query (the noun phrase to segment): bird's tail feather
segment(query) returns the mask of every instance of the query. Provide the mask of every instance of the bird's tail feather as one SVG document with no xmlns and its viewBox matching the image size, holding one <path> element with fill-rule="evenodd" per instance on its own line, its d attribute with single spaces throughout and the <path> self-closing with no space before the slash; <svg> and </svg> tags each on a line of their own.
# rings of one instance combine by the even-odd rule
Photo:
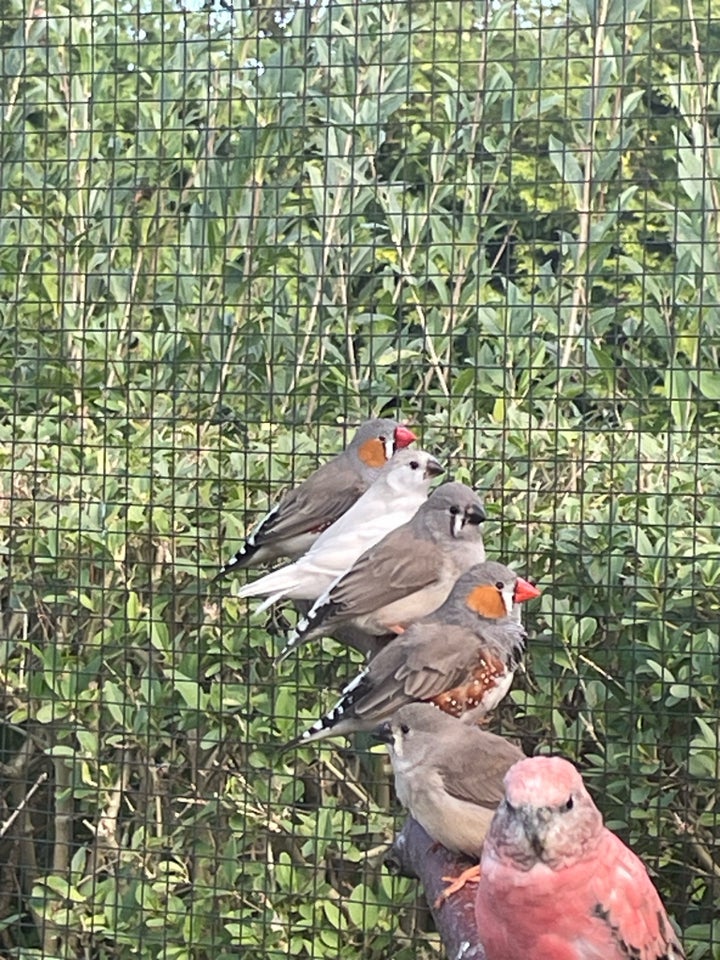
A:
<svg viewBox="0 0 720 960">
<path fill-rule="evenodd" d="M 322 597 L 311 607 L 307 614 L 298 621 L 295 628 L 290 635 L 284 647 L 274 662 L 276 667 L 281 663 L 295 650 L 314 639 L 326 635 L 332 635 L 325 633 L 324 626 L 327 620 L 332 617 L 337 605 L 330 600 L 324 601 Z"/>
<path fill-rule="evenodd" d="M 276 668 L 295 650 L 312 639 L 308 634 L 313 626 L 312 619 L 308 616 L 301 618 L 297 623 L 296 627 L 290 634 L 284 647 L 275 659 L 274 664 Z"/>
<path fill-rule="evenodd" d="M 243 586 L 238 592 L 237 597 L 244 598 L 259 596 L 272 597 L 270 601 L 266 601 L 260 609 L 265 609 L 270 603 L 274 602 L 298 585 L 298 580 L 291 565 L 271 572 Z"/>
<path fill-rule="evenodd" d="M 222 565 L 214 577 L 214 582 L 222 579 L 231 573 L 241 569 L 249 563 L 259 548 L 253 544 L 246 542 L 226 563 Z"/>
<path fill-rule="evenodd" d="M 285 590 L 281 590 L 273 594 L 268 597 L 255 609 L 254 614 L 256 616 L 263 612 L 279 600 L 282 599 L 285 594 Z"/>
<path fill-rule="evenodd" d="M 345 686 L 339 698 L 333 707 L 323 715 L 298 737 L 291 741 L 288 746 L 295 746 L 310 743 L 333 735 L 333 730 L 345 717 L 347 711 L 351 709 L 356 701 L 361 698 L 367 687 L 367 676 L 368 672 L 367 667 Z"/>
</svg>

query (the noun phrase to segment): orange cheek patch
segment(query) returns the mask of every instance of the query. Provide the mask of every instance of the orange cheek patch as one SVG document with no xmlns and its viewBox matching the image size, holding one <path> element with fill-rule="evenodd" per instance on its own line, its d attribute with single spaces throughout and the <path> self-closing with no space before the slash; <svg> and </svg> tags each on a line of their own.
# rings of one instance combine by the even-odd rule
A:
<svg viewBox="0 0 720 960">
<path fill-rule="evenodd" d="M 385 448 L 383 442 L 376 438 L 367 441 L 359 447 L 359 458 L 369 467 L 382 467 L 386 462 Z"/>
<path fill-rule="evenodd" d="M 507 615 L 502 596 L 496 587 L 492 585 L 482 585 L 472 589 L 466 598 L 466 603 L 469 608 L 480 615 L 489 618 L 499 618 Z"/>
</svg>

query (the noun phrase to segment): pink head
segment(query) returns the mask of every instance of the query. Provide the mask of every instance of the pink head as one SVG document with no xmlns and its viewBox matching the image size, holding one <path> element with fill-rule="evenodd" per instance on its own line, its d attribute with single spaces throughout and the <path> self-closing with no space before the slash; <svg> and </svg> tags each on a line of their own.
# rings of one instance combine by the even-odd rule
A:
<svg viewBox="0 0 720 960">
<path fill-rule="evenodd" d="M 560 757 L 550 756 L 539 756 L 525 759 L 513 765 L 504 778 L 507 802 L 514 807 L 523 806 L 538 806 L 557 807 L 566 802 L 571 795 L 583 793 L 587 795 L 581 775 L 569 761 Z"/>
<path fill-rule="evenodd" d="M 524 869 L 529 869 L 538 861 L 556 870 L 586 856 L 599 841 L 603 826 L 602 817 L 585 787 L 581 775 L 570 762 L 560 757 L 541 757 L 525 758 L 513 765 L 505 776 L 505 799 L 499 807 L 488 834 L 489 845 L 502 857 L 511 859 Z"/>
</svg>

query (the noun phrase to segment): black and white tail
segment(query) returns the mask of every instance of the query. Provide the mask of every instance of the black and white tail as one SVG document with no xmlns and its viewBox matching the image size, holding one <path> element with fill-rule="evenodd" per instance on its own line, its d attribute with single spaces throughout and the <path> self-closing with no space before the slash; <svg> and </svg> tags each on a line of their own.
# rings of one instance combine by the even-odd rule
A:
<svg viewBox="0 0 720 960">
<path fill-rule="evenodd" d="M 316 632 L 335 605 L 331 603 L 324 603 L 320 605 L 316 603 L 297 623 L 295 628 L 290 634 L 285 645 L 275 660 L 274 664 L 277 668 L 292 652 L 321 633 Z"/>
<path fill-rule="evenodd" d="M 250 562 L 260 547 L 254 543 L 251 536 L 245 543 L 228 562 L 221 566 L 214 579 L 218 580 L 226 576 L 230 573 L 243 568 Z"/>
<path fill-rule="evenodd" d="M 280 505 L 276 503 L 258 524 L 242 546 L 228 562 L 221 567 L 214 580 L 217 580 L 236 570 L 241 569 L 247 565 L 263 545 L 263 535 L 266 535 L 273 518 L 278 512 Z"/>
<path fill-rule="evenodd" d="M 330 711 L 320 718 L 310 727 L 287 745 L 286 749 L 319 740 L 333 735 L 333 731 L 346 719 L 353 706 L 366 692 L 368 684 L 366 680 L 368 672 L 367 668 L 357 675 L 343 690 L 340 698 Z"/>
</svg>

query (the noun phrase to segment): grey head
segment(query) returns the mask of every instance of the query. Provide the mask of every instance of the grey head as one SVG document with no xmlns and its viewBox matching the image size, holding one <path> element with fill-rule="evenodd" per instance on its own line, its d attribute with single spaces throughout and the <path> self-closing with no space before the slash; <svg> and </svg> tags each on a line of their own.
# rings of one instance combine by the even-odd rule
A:
<svg viewBox="0 0 720 960">
<path fill-rule="evenodd" d="M 450 535 L 454 540 L 464 535 L 470 537 L 479 536 L 479 526 L 487 519 L 482 501 L 474 490 L 462 483 L 455 481 L 450 481 L 440 485 L 431 493 L 427 501 L 420 509 L 423 522 L 433 526 L 437 524 L 446 525 Z"/>
</svg>

